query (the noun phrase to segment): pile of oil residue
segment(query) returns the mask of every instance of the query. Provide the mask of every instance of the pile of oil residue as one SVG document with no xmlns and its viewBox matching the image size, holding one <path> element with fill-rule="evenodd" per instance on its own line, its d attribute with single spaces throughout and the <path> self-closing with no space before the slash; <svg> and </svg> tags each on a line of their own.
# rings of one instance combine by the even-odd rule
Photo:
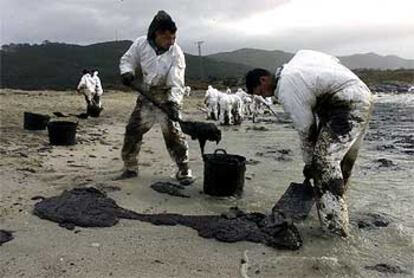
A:
<svg viewBox="0 0 414 278">
<path fill-rule="evenodd" d="M 178 197 L 186 198 L 190 198 L 190 196 L 184 193 L 185 186 L 179 184 L 175 184 L 170 182 L 156 182 L 150 186 L 152 189 L 160 193 Z"/>
<path fill-rule="evenodd" d="M 296 250 L 302 246 L 302 240 L 296 227 L 280 213 L 274 213 L 270 215 L 259 213 L 246 213 L 234 207 L 222 215 L 186 215 L 165 213 L 159 214 L 141 214 L 121 207 L 104 193 L 94 188 L 76 188 L 69 191 L 64 191 L 61 195 L 44 199 L 35 204 L 33 213 L 43 219 L 47 219 L 56 222 L 61 226 L 73 230 L 75 226 L 88 227 L 109 227 L 118 223 L 119 219 L 137 220 L 151 223 L 155 225 L 181 225 L 192 228 L 198 231 L 199 236 L 206 238 L 214 238 L 220 241 L 227 242 L 248 241 L 265 244 L 274 248 Z"/>
<path fill-rule="evenodd" d="M 221 130 L 217 128 L 216 124 L 210 123 L 199 122 L 189 121 L 180 121 L 180 125 L 182 129 L 183 133 L 189 135 L 193 140 L 198 139 L 200 146 L 202 154 L 204 154 L 204 149 L 206 141 L 215 141 L 217 145 L 221 140 Z"/>
</svg>

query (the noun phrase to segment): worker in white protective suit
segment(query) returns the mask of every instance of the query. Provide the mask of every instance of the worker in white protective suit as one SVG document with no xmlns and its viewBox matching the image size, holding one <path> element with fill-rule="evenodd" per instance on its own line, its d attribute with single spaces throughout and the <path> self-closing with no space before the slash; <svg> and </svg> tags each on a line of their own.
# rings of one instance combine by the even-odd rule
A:
<svg viewBox="0 0 414 278">
<path fill-rule="evenodd" d="M 191 87 L 190 86 L 186 86 L 184 90 L 184 95 L 188 97 L 191 95 Z"/>
<path fill-rule="evenodd" d="M 301 50 L 286 64 L 277 70 L 274 76 L 266 70 L 258 69 L 250 71 L 246 76 L 246 85 L 248 93 L 267 97 L 274 94 L 285 110 L 291 117 L 300 136 L 305 164 L 303 174 L 307 180 L 313 179 L 318 213 L 322 229 L 343 236 L 347 236 L 349 232 L 348 228 L 349 222 L 348 210 L 344 197 L 354 163 L 372 112 L 372 94 L 366 85 L 350 70 L 341 64 L 337 58 L 323 53 L 307 50 Z"/>
<path fill-rule="evenodd" d="M 92 98 L 92 101 L 100 108 L 102 108 L 102 100 L 103 90 L 101 81 L 98 75 L 100 73 L 96 70 L 93 71 L 92 79 L 94 87 L 94 94 Z"/>
<path fill-rule="evenodd" d="M 235 94 L 241 98 L 243 106 L 243 112 L 242 110 L 243 116 L 249 116 L 251 113 L 250 106 L 252 103 L 252 99 L 249 94 L 246 93 L 242 88 L 238 88 L 238 89 Z"/>
<path fill-rule="evenodd" d="M 261 96 L 257 95 L 253 95 L 253 99 L 251 103 L 252 119 L 253 122 L 255 122 L 257 117 L 259 116 L 259 115 L 264 113 L 264 108 L 262 107 L 268 107 L 272 104 L 271 99 L 272 98 L 265 98 Z"/>
<path fill-rule="evenodd" d="M 220 114 L 221 124 L 226 125 L 233 125 L 231 124 L 237 125 L 241 124 L 241 123 L 243 119 L 243 104 L 242 100 L 238 95 L 234 94 L 223 94 L 220 99 L 219 101 L 220 109 Z"/>
<path fill-rule="evenodd" d="M 222 93 L 217 90 L 210 85 L 209 85 L 205 95 L 204 102 L 207 108 L 207 112 L 206 119 L 218 120 L 219 118 L 219 103 Z"/>
<path fill-rule="evenodd" d="M 186 64 L 184 54 L 180 47 L 175 41 L 177 27 L 171 17 L 165 11 L 159 11 L 150 24 L 147 35 L 137 38 L 125 54 L 120 59 L 120 71 L 123 84 L 129 86 L 136 79 L 148 87 L 152 97 L 167 109 L 179 118 L 185 85 L 184 77 Z M 119 178 L 130 178 L 138 175 L 138 156 L 142 143 L 143 135 L 149 131 L 156 122 L 160 124 L 165 142 L 170 155 L 178 167 L 176 178 L 182 184 L 187 185 L 193 182 L 192 172 L 189 166 L 188 145 L 178 122 L 170 120 L 165 114 L 142 96 L 138 95 L 136 105 L 127 125 L 122 150 L 122 157 L 124 164 L 124 171 Z"/>
<path fill-rule="evenodd" d="M 77 88 L 77 92 L 81 94 L 85 97 L 85 99 L 87 106 L 88 106 L 92 104 L 92 100 L 95 93 L 95 84 L 89 70 L 85 69 L 82 72 L 82 76 L 78 84 Z"/>
</svg>

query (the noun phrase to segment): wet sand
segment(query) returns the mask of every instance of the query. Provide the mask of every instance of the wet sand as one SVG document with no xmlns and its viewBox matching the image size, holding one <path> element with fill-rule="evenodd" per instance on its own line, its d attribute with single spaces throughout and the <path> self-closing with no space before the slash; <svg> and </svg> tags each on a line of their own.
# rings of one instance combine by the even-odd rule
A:
<svg viewBox="0 0 414 278">
<path fill-rule="evenodd" d="M 189 139 L 192 170 L 198 179 L 194 185 L 184 191 L 191 198 L 181 198 L 158 193 L 149 186 L 158 181 L 172 181 L 176 169 L 165 148 L 160 129 L 157 125 L 146 135 L 140 158 L 140 177 L 124 181 L 111 181 L 122 169 L 120 153 L 125 125 L 135 103 L 135 93 L 111 92 L 104 95 L 104 110 L 100 118 L 83 120 L 75 118 L 64 118 L 79 121 L 77 146 L 53 147 L 48 144 L 47 131 L 25 131 L 23 127 L 23 111 L 50 114 L 55 111 L 78 114 L 83 112 L 83 98 L 72 92 L 31 92 L 3 90 L 0 94 L 1 137 L 0 142 L 0 171 L 1 176 L 0 195 L 0 229 L 12 231 L 15 238 L 0 247 L 0 277 L 240 277 L 241 259 L 249 258 L 247 272 L 250 277 L 375 277 L 385 274 L 365 267 L 386 263 L 412 271 L 414 221 L 412 217 L 414 192 L 410 183 L 413 177 L 411 136 L 414 130 L 409 130 L 409 114 L 394 120 L 400 124 L 402 138 L 386 138 L 377 132 L 382 126 L 381 121 L 390 121 L 385 117 L 373 118 L 373 131 L 368 134 L 355 170 L 348 196 L 352 225 L 350 238 L 346 240 L 326 236 L 320 232 L 316 212 L 313 207 L 310 217 L 298 225 L 304 241 L 304 248 L 298 251 L 281 251 L 251 242 L 225 243 L 199 237 L 194 230 L 180 226 L 157 226 L 136 221 L 121 220 L 116 226 L 107 228 L 76 228 L 72 231 L 60 227 L 55 223 L 40 219 L 32 214 L 35 196 L 58 196 L 63 190 L 78 187 L 92 186 L 104 191 L 121 206 L 142 213 L 173 213 L 201 215 L 219 214 L 236 205 L 244 210 L 268 213 L 291 182 L 302 182 L 298 136 L 289 123 L 244 123 L 240 126 L 223 128 L 223 140 L 218 146 L 225 148 L 228 152 L 245 156 L 249 162 L 246 173 L 245 195 L 240 199 L 217 199 L 201 194 L 203 166 L 198 143 Z M 394 220 L 387 228 L 359 229 L 356 220 L 358 216 L 370 212 L 383 212 Z M 201 94 L 185 99 L 184 111 L 187 119 L 201 120 L 204 114 L 196 108 L 201 102 Z M 378 166 L 377 159 L 390 159 L 398 168 Z M 206 153 L 211 153 L 217 147 L 207 142 Z"/>
</svg>

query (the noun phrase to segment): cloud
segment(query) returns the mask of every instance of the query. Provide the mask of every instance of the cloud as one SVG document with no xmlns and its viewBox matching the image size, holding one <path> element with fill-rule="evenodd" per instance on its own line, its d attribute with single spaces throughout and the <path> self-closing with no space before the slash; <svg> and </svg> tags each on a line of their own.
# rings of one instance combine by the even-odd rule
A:
<svg viewBox="0 0 414 278">
<path fill-rule="evenodd" d="M 414 59 L 414 21 L 411 14 L 414 9 L 414 1 L 398 0 L 274 0 L 217 0 L 201 1 L 179 0 L 81 0 L 6 0 L 1 3 L 1 43 L 20 42 L 38 43 L 44 40 L 84 44 L 120 39 L 132 40 L 145 33 L 149 24 L 157 10 L 163 9 L 171 14 L 178 26 L 178 41 L 186 52 L 196 53 L 195 41 L 204 40 L 203 52 L 207 54 L 222 51 L 227 51 L 247 47 L 293 51 L 303 48 L 310 48 L 340 55 L 358 52 L 377 52 L 381 54 L 395 54 Z"/>
</svg>

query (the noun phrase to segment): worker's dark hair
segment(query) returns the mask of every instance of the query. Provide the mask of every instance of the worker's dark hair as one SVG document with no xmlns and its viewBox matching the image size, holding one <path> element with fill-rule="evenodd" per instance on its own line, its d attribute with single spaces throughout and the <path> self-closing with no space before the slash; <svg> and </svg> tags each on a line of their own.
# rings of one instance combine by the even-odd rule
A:
<svg viewBox="0 0 414 278">
<path fill-rule="evenodd" d="M 175 23 L 170 16 L 165 11 L 161 10 L 155 15 L 148 29 L 148 32 L 147 37 L 150 41 L 155 39 L 155 33 L 158 31 L 169 31 L 174 34 L 177 30 L 176 24 Z"/>
<path fill-rule="evenodd" d="M 247 92 L 249 94 L 253 94 L 253 92 L 254 88 L 258 86 L 260 83 L 260 78 L 263 76 L 269 76 L 272 74 L 267 70 L 259 68 L 257 68 L 250 71 L 246 74 L 245 80 Z"/>
<path fill-rule="evenodd" d="M 91 72 L 87 69 L 83 69 L 82 72 L 82 74 L 86 74 Z"/>
</svg>

